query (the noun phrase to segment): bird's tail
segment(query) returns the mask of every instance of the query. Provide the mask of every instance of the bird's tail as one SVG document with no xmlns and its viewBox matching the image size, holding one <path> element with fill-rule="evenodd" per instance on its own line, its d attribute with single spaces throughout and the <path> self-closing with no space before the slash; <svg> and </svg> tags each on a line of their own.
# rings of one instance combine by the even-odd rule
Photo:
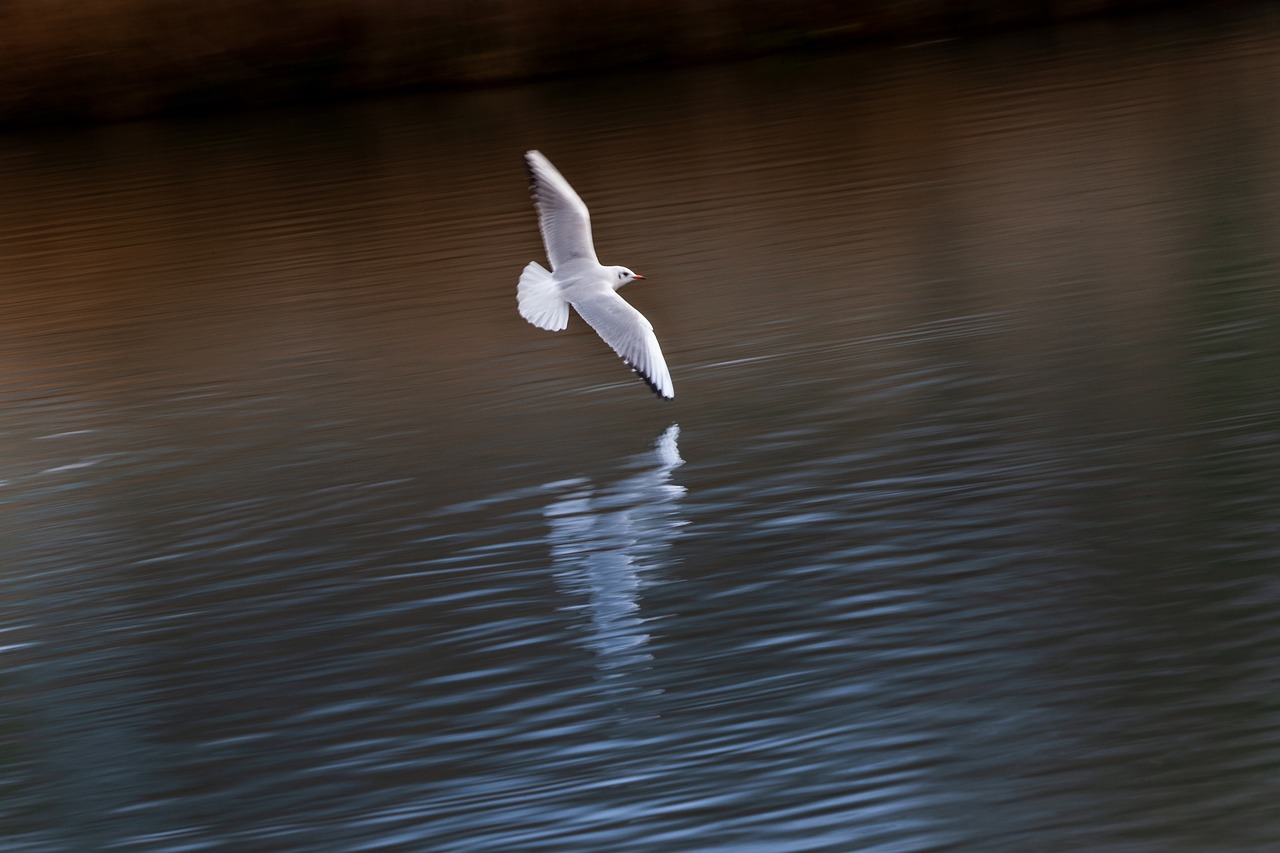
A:
<svg viewBox="0 0 1280 853">
<path fill-rule="evenodd" d="M 518 305 L 520 313 L 531 324 L 547 330 L 557 331 L 565 329 L 568 321 L 569 305 L 560 294 L 559 287 L 549 271 L 536 262 L 531 262 L 523 269 L 518 286 Z"/>
</svg>

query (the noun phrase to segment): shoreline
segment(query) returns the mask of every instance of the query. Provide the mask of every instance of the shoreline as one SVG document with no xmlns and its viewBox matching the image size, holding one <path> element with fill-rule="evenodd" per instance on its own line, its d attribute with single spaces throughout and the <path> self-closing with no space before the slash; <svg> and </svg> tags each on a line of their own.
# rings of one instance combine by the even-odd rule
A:
<svg viewBox="0 0 1280 853">
<path fill-rule="evenodd" d="M 43 0 L 11 0 L 0 8 L 0 129 L 45 124 L 110 122 L 174 114 L 221 112 L 409 92 L 517 84 L 538 79 L 600 73 L 643 65 L 670 68 L 808 50 L 856 49 L 860 46 L 948 38 L 977 38 L 1008 30 L 1051 26 L 1087 18 L 1128 16 L 1170 7 L 1221 6 L 1161 0 L 973 0 L 960 4 L 937 0 L 878 0 L 841 4 L 812 0 L 794 3 L 735 0 L 614 0 L 605 12 L 593 15 L 578 0 L 490 0 L 482 5 L 464 0 L 425 0 L 410 7 L 400 0 L 223 0 L 214 9 L 176 0 L 85 0 L 51 14 Z"/>
</svg>

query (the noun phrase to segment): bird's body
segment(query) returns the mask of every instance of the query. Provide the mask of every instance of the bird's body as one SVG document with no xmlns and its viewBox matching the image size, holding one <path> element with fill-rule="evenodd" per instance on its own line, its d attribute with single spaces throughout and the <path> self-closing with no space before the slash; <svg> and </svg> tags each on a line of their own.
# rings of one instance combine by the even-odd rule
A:
<svg viewBox="0 0 1280 853">
<path fill-rule="evenodd" d="M 615 292 L 626 283 L 645 278 L 624 267 L 600 265 L 592 241 L 588 209 L 570 185 L 539 151 L 528 151 L 526 156 L 540 228 L 552 271 L 533 261 L 524 268 L 518 286 L 518 304 L 521 315 L 533 325 L 558 332 L 567 326 L 570 305 L 661 398 L 674 397 L 673 382 L 652 327 L 645 317 Z"/>
</svg>

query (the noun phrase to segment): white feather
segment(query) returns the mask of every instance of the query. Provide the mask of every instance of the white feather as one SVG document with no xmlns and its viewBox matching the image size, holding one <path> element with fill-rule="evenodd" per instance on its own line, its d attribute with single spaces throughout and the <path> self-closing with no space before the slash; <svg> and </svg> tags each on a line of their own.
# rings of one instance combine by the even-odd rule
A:
<svg viewBox="0 0 1280 853">
<path fill-rule="evenodd" d="M 606 267 L 599 264 L 592 242 L 588 209 L 567 181 L 541 153 L 530 150 L 526 155 L 541 232 L 553 272 L 534 262 L 524 267 L 517 290 L 519 312 L 527 321 L 540 328 L 557 331 L 566 328 L 570 304 L 623 360 L 660 396 L 667 399 L 674 397 L 673 381 L 649 320 L 615 293 L 618 288 L 639 277 L 624 267 Z"/>
<path fill-rule="evenodd" d="M 536 262 L 530 262 L 523 271 L 518 286 L 518 305 L 521 315 L 532 324 L 540 328 L 553 331 L 559 331 L 566 328 L 568 320 L 569 304 L 560 293 L 560 288 L 550 272 Z"/>
<path fill-rule="evenodd" d="M 557 269 L 565 262 L 585 257 L 598 264 L 592 241 L 589 212 L 583 201 L 553 165 L 539 151 L 530 151 L 526 154 L 535 205 L 539 214 L 540 228 L 552 268 Z"/>
<path fill-rule="evenodd" d="M 651 325 L 643 315 L 610 288 L 574 288 L 570 291 L 573 307 L 601 337 L 659 396 L 670 399 L 674 396 L 673 384 L 658 342 Z"/>
</svg>

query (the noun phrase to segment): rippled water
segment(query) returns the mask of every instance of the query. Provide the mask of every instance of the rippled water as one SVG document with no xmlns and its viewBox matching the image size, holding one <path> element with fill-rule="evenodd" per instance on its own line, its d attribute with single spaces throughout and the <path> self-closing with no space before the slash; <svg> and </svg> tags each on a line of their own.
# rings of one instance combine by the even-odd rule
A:
<svg viewBox="0 0 1280 853">
<path fill-rule="evenodd" d="M 981 42 L 800 59 L 247 117 L 5 136 L 0 141 L 0 593 L 0 847 L 6 850 L 591 851 L 1268 850 L 1280 848 L 1280 619 L 1280 41 L 1269 17 L 1145 19 Z M 601 257 L 647 274 L 624 293 L 654 321 L 673 369 L 677 400 L 657 401 L 579 321 L 557 336 L 527 326 L 515 312 L 514 280 L 541 253 L 519 154 L 534 145 L 547 152 L 592 205 Z"/>
</svg>

